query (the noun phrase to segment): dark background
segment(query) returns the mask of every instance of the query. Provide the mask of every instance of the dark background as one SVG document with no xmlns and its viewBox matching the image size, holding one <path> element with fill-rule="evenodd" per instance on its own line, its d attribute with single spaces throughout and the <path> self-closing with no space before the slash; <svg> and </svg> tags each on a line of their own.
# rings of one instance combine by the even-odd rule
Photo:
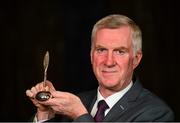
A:
<svg viewBox="0 0 180 123">
<path fill-rule="evenodd" d="M 25 94 L 26 89 L 30 89 L 35 84 L 43 80 L 43 68 L 42 63 L 45 52 L 49 49 L 50 55 L 50 65 L 48 71 L 48 79 L 52 81 L 57 90 L 66 91 L 77 93 L 94 88 L 95 88 L 97 84 L 91 69 L 90 58 L 89 59 L 91 29 L 95 22 L 108 14 L 117 13 L 126 15 L 133 19 L 140 27 L 143 33 L 143 51 L 144 55 L 141 64 L 136 71 L 143 85 L 150 90 L 166 101 L 169 106 L 174 110 L 176 117 L 176 121 L 180 121 L 180 93 L 179 89 L 180 83 L 178 74 L 180 66 L 180 56 L 179 52 L 180 38 L 180 25 L 179 4 L 172 0 L 95 0 L 74 1 L 66 0 L 4 0 L 0 2 L 0 55 L 1 70 L 0 68 L 1 82 L 1 87 L 0 91 L 1 95 L 0 106 L 0 121 L 27 121 L 37 111 Z"/>
</svg>

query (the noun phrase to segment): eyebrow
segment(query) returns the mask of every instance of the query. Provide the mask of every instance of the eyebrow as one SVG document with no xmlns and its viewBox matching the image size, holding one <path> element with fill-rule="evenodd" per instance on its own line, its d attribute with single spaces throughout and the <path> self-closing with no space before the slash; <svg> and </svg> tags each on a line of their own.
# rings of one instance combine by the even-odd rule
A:
<svg viewBox="0 0 180 123">
<path fill-rule="evenodd" d="M 98 45 L 96 46 L 94 47 L 96 48 L 106 48 L 104 46 Z"/>
<path fill-rule="evenodd" d="M 113 49 L 115 50 L 121 50 L 128 51 L 128 48 L 121 46 L 123 47 L 119 47 Z"/>
<path fill-rule="evenodd" d="M 123 50 L 128 51 L 128 48 L 127 48 L 123 46 L 119 46 L 121 47 L 116 47 L 112 50 Z M 106 47 L 101 45 L 99 45 L 95 46 L 96 50 L 98 48 L 103 48 L 108 49 Z"/>
</svg>

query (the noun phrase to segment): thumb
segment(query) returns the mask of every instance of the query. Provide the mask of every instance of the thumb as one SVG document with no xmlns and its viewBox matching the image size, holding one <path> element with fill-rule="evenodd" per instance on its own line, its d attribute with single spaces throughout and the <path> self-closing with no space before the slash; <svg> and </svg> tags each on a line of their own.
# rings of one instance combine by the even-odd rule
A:
<svg viewBox="0 0 180 123">
<path fill-rule="evenodd" d="M 48 86 L 49 91 L 55 91 L 56 90 L 53 85 L 52 82 L 51 82 L 47 80 L 46 81 L 46 86 Z"/>
</svg>

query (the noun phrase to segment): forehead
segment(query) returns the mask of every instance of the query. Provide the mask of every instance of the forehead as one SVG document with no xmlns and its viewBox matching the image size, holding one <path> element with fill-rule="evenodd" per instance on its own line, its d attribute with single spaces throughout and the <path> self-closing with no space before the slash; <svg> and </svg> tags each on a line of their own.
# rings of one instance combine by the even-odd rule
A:
<svg viewBox="0 0 180 123">
<path fill-rule="evenodd" d="M 124 46 L 126 47 L 130 45 L 131 43 L 131 31 L 130 27 L 126 26 L 124 26 L 119 28 L 113 29 L 104 28 L 97 31 L 95 40 L 94 44 L 95 42 L 95 45 L 105 45 L 106 47 L 108 46 L 115 47 Z"/>
</svg>

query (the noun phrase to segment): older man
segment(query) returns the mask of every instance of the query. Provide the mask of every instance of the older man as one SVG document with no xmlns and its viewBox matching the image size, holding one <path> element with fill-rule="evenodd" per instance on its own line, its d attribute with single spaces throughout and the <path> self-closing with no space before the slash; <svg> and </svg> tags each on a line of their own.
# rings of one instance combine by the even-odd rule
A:
<svg viewBox="0 0 180 123">
<path fill-rule="evenodd" d="M 47 85 L 46 89 L 50 91 L 52 96 L 49 100 L 43 102 L 39 101 L 34 98 L 37 93 L 43 88 L 42 83 L 37 84 L 37 85 L 26 91 L 27 96 L 29 97 L 37 108 L 37 112 L 34 118 L 37 121 L 60 121 L 95 122 L 93 121 L 102 122 L 114 122 L 147 121 L 174 121 L 174 116 L 172 111 L 163 101 L 146 89 L 142 87 L 138 79 L 133 76 L 134 69 L 138 66 L 141 60 L 142 56 L 142 40 L 141 31 L 139 27 L 129 18 L 123 15 L 110 15 L 103 18 L 96 23 L 92 31 L 91 53 L 90 53 L 93 70 L 96 77 L 99 85 L 97 89 L 87 92 L 82 93 L 77 96 L 73 94 L 66 92 L 56 91 L 51 82 L 47 81 Z M 57 116 L 61 118 L 57 119 Z"/>
</svg>

